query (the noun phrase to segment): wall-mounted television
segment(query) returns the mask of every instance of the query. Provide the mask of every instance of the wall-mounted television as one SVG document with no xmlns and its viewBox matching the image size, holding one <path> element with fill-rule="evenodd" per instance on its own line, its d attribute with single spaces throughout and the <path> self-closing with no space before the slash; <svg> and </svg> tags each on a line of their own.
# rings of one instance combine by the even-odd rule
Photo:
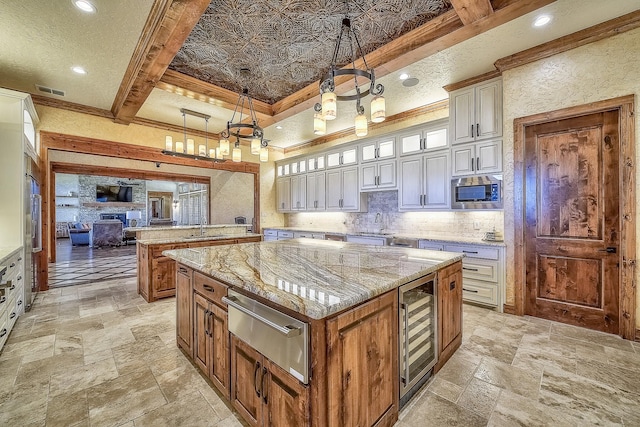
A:
<svg viewBox="0 0 640 427">
<path fill-rule="evenodd" d="M 132 186 L 107 185 L 96 185 L 96 202 L 132 202 Z"/>
</svg>

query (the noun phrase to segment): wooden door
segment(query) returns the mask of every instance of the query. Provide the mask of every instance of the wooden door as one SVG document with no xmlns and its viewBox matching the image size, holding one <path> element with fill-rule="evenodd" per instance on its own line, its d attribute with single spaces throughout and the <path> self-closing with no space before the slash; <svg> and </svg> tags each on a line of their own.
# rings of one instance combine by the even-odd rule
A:
<svg viewBox="0 0 640 427">
<path fill-rule="evenodd" d="M 210 356 L 209 341 L 210 330 L 209 325 L 210 321 L 209 310 L 209 301 L 202 297 L 202 296 L 194 292 L 194 347 L 193 351 L 194 355 L 194 360 L 196 364 L 205 374 L 209 375 L 209 360 Z"/>
<path fill-rule="evenodd" d="M 262 404 L 261 395 L 258 382 L 262 374 L 263 362 L 263 357 L 254 349 L 233 335 L 231 337 L 231 401 L 234 407 L 248 424 L 252 426 L 257 426 L 262 424 Z"/>
<path fill-rule="evenodd" d="M 309 390 L 295 378 L 277 365 L 265 359 L 265 363 L 267 367 L 263 369 L 263 378 L 261 378 L 262 388 L 262 397 L 265 408 L 265 414 L 264 424 L 268 426 L 299 427 L 310 426 L 309 411 Z"/>
<path fill-rule="evenodd" d="M 227 318 L 227 312 L 221 308 L 214 304 L 210 304 L 209 311 L 211 330 L 210 338 L 211 342 L 211 349 L 210 370 L 209 375 L 212 381 L 222 393 L 228 398 L 230 394 L 229 387 L 229 335 Z"/>
<path fill-rule="evenodd" d="M 191 271 L 183 266 L 179 266 L 176 276 L 176 326 L 177 344 L 190 355 L 192 355 L 192 301 L 193 293 L 191 283 Z M 138 244 L 138 249 L 142 246 Z"/>
<path fill-rule="evenodd" d="M 397 292 L 389 292 L 358 307 L 347 311 L 327 322 L 327 333 L 329 349 L 328 357 L 329 411 L 329 424 L 336 426 L 371 426 L 378 422 L 382 425 L 392 425 L 397 418 L 399 392 L 398 373 L 398 315 Z"/>
<path fill-rule="evenodd" d="M 525 246 L 526 278 L 525 314 L 544 318 L 616 334 L 619 330 L 619 252 L 620 234 L 619 189 L 620 173 L 618 162 L 620 145 L 617 110 L 568 119 L 527 127 L 525 135 Z"/>
</svg>

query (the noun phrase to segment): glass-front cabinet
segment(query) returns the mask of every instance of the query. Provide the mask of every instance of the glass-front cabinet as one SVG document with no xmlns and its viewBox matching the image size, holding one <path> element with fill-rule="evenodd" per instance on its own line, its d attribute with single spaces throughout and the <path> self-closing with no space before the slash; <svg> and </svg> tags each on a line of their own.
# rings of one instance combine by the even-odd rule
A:
<svg viewBox="0 0 640 427">
<path fill-rule="evenodd" d="M 435 150 L 446 149 L 449 147 L 448 134 L 448 122 L 445 120 L 440 120 L 423 128 L 419 128 L 403 134 L 399 136 L 398 140 L 399 150 L 401 156 L 421 153 Z"/>
</svg>

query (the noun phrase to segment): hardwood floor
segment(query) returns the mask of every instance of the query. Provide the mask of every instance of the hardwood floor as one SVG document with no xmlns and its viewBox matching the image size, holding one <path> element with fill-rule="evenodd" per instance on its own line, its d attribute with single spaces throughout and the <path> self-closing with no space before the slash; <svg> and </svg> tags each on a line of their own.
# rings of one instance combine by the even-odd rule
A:
<svg viewBox="0 0 640 427">
<path fill-rule="evenodd" d="M 135 241 L 129 243 L 129 244 L 116 247 L 109 247 L 93 248 L 87 245 L 85 246 L 72 246 L 69 238 L 58 238 L 56 241 L 56 255 L 57 253 L 56 263 L 68 261 L 73 261 L 107 257 L 122 256 L 126 256 L 130 255 L 135 257 L 136 251 L 136 246 Z"/>
</svg>

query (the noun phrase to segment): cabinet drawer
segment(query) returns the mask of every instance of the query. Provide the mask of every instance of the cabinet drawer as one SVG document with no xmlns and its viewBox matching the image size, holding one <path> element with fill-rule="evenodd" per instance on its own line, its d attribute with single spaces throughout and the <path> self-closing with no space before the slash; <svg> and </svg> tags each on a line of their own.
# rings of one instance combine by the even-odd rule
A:
<svg viewBox="0 0 640 427">
<path fill-rule="evenodd" d="M 22 311 L 23 299 L 23 295 L 16 295 L 14 299 L 9 302 L 7 313 L 7 330 L 11 331 L 17 320 Z"/>
<path fill-rule="evenodd" d="M 470 246 L 462 245 L 452 245 L 448 244 L 444 246 L 444 250 L 454 252 L 460 252 L 465 254 L 467 258 L 479 258 L 497 260 L 499 259 L 499 249 L 495 248 L 487 247 Z"/>
<path fill-rule="evenodd" d="M 294 232 L 294 238 L 313 238 L 313 233 L 309 232 Z"/>
<path fill-rule="evenodd" d="M 222 297 L 226 296 L 228 288 L 227 286 L 213 279 L 199 273 L 195 271 L 194 276 L 194 290 L 209 300 L 223 307 L 227 307 L 222 301 Z"/>
<path fill-rule="evenodd" d="M 269 229 L 265 229 L 264 232 L 264 236 L 277 236 L 278 234 L 277 230 Z"/>
<path fill-rule="evenodd" d="M 487 261 L 480 259 L 463 258 L 463 277 L 468 278 L 489 281 L 498 283 L 498 261 Z"/>
<path fill-rule="evenodd" d="M 469 301 L 475 302 L 488 305 L 497 306 L 498 302 L 498 286 L 495 284 L 481 283 L 467 279 L 463 279 L 463 299 Z"/>
<path fill-rule="evenodd" d="M 418 248 L 420 249 L 424 249 L 442 251 L 444 250 L 444 245 L 440 243 L 437 243 L 426 240 L 419 240 L 418 244 Z"/>
<path fill-rule="evenodd" d="M 294 233 L 291 231 L 278 231 L 277 235 L 279 239 L 293 238 L 294 237 Z"/>
</svg>

